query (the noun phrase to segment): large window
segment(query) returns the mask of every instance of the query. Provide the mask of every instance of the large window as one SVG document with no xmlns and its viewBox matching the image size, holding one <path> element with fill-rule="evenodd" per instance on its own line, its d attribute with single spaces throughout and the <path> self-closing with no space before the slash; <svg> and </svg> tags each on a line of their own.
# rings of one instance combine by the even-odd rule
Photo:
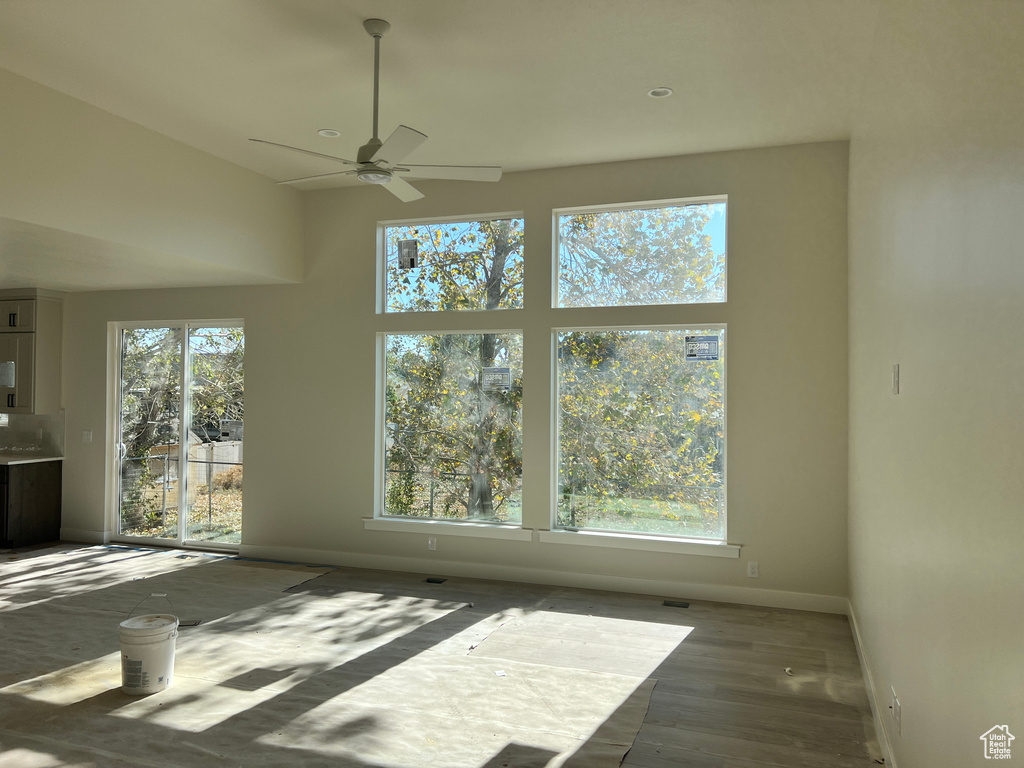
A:
<svg viewBox="0 0 1024 768">
<path fill-rule="evenodd" d="M 383 470 L 378 475 L 381 503 L 377 515 L 390 518 L 471 521 L 481 523 L 517 525 L 522 522 L 522 332 L 514 329 L 497 331 L 456 325 L 455 314 L 462 310 L 516 310 L 523 306 L 524 257 L 523 252 L 524 222 L 521 216 L 507 214 L 471 220 L 385 223 L 381 228 L 383 244 L 383 313 L 392 315 L 388 332 L 379 334 L 382 368 L 380 420 Z M 414 313 L 437 312 L 427 332 Z"/>
<path fill-rule="evenodd" d="M 557 523 L 558 527 L 723 539 L 725 530 L 724 440 L 725 436 L 724 381 L 724 330 L 716 326 L 693 329 L 570 330 L 557 332 L 558 458 Z"/>
<path fill-rule="evenodd" d="M 722 197 L 707 200 L 649 204 L 618 208 L 576 209 L 557 212 L 558 258 L 557 307 L 602 307 L 725 302 L 726 269 L 725 226 L 726 203 Z"/>
<path fill-rule="evenodd" d="M 567 535 L 577 531 L 635 537 L 623 546 L 678 546 L 648 541 L 655 536 L 720 543 L 726 540 L 726 326 L 712 323 L 700 307 L 726 302 L 726 197 L 717 197 L 555 210 L 552 267 L 548 285 L 551 304 L 533 307 L 524 319 L 525 218 L 509 213 L 474 219 L 389 222 L 380 225 L 377 509 L 369 527 L 404 530 L 438 530 L 512 538 L 531 537 L 525 526 L 572 543 L 610 542 L 609 537 Z M 527 475 L 527 498 L 544 498 L 534 485 L 549 477 L 550 510 L 523 508 L 523 352 L 531 359 L 528 376 L 554 393 L 550 420 L 533 421 L 524 443 L 535 447 L 552 440 L 551 464 Z M 664 306 L 687 307 L 675 323 Z M 475 320 L 466 310 L 488 311 L 487 320 Z M 427 526 L 440 521 L 463 523 L 440 529 Z M 537 353 L 553 343 L 553 356 Z"/>
<path fill-rule="evenodd" d="M 668 327 L 642 326 L 646 319 L 655 320 L 655 305 L 695 305 L 721 303 L 726 300 L 726 198 L 711 198 L 559 210 L 555 212 L 557 273 L 554 304 L 557 309 L 631 307 L 629 319 L 633 325 L 556 331 L 557 443 L 554 521 L 558 529 L 632 532 L 718 540 L 725 540 L 725 330 L 723 326 Z"/>
<path fill-rule="evenodd" d="M 384 510 L 386 515 L 509 523 L 522 522 L 521 479 L 522 337 L 521 333 L 485 333 L 481 334 L 390 334 L 385 337 L 386 383 L 385 403 L 386 451 Z"/>
</svg>

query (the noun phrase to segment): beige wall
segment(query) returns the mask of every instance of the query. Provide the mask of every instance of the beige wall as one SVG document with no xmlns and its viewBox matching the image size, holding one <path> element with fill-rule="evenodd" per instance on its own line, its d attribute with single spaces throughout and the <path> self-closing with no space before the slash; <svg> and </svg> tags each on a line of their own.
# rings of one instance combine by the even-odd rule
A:
<svg viewBox="0 0 1024 768">
<path fill-rule="evenodd" d="M 153 261 L 153 269 L 161 269 L 161 258 L 181 259 L 193 270 L 208 264 L 238 272 L 238 282 L 279 282 L 302 280 L 301 201 L 298 191 L 275 185 L 263 176 L 197 150 L 93 106 L 0 69 L 0 146 L 5 147 L 0 182 L 0 218 L 31 225 L 30 238 L 49 241 L 48 229 L 65 234 L 53 250 L 65 246 L 69 233 L 83 237 L 81 249 L 106 254 L 111 247 L 98 247 L 94 241 L 125 247 L 127 259 L 113 267 L 136 271 L 138 260 Z M 75 266 L 77 254 L 46 254 Z M 56 275 L 52 284 L 62 284 Z"/>
<path fill-rule="evenodd" d="M 1024 746 L 1024 349 L 1024 107 L 1024 4 L 976 0 L 969 2 L 895 2 L 884 5 L 865 100 L 851 146 L 850 275 L 850 547 L 852 600 L 880 708 L 899 768 L 985 765 L 979 736 L 996 724 L 1006 724 Z M 889 685 L 894 686 L 902 704 L 902 736 L 893 734 L 887 712 Z M 900 363 L 902 394 L 890 394 L 890 369 Z"/>
<path fill-rule="evenodd" d="M 68 440 L 64 528 L 92 534 L 105 529 L 104 442 L 80 443 L 82 429 L 103 435 L 108 320 L 241 317 L 246 321 L 246 498 L 243 552 L 312 560 L 609 586 L 768 602 L 786 602 L 788 592 L 842 597 L 838 600 L 800 603 L 806 607 L 844 606 L 847 589 L 846 533 L 847 413 L 846 199 L 848 145 L 829 143 L 511 174 L 498 184 L 421 183 L 426 199 L 403 205 L 381 189 L 347 188 L 306 194 L 307 281 L 303 285 L 202 290 L 171 290 L 69 295 L 66 307 L 66 396 Z M 411 321 L 375 314 L 375 239 L 378 220 L 524 210 L 527 230 L 526 310 L 491 316 L 469 313 L 446 319 L 452 328 L 497 327 L 525 329 L 524 525 L 547 528 L 550 505 L 550 330 L 552 326 L 637 321 L 637 311 L 551 310 L 551 208 L 715 194 L 729 195 L 729 302 L 716 307 L 661 307 L 645 315 L 662 323 L 728 323 L 728 465 L 729 541 L 744 545 L 740 559 L 440 536 L 436 553 L 427 551 L 425 535 L 364 530 L 362 520 L 373 515 L 374 368 L 375 334 Z M 760 561 L 760 580 L 746 578 L 746 560 Z M 750 587 L 775 591 L 762 598 L 741 591 Z"/>
</svg>

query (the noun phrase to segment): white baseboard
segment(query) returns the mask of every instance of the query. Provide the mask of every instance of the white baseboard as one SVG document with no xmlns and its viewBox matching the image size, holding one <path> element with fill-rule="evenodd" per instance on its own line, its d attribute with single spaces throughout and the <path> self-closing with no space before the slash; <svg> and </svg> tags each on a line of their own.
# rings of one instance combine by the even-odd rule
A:
<svg viewBox="0 0 1024 768">
<path fill-rule="evenodd" d="M 99 544 L 107 544 L 111 541 L 109 532 L 84 529 L 74 529 L 63 527 L 60 530 L 60 537 L 61 541 L 80 543 Z"/>
<path fill-rule="evenodd" d="M 863 644 L 858 622 L 851 602 L 847 600 L 847 615 L 851 624 L 853 637 L 866 687 L 875 727 L 885 764 L 890 768 L 897 768 L 885 723 L 889 720 L 882 715 L 887 713 L 887 708 L 883 708 L 881 703 L 876 695 L 876 691 L 866 651 Z"/>
<path fill-rule="evenodd" d="M 239 556 L 280 561 L 342 566 L 527 583 L 683 598 L 842 614 L 848 613 L 849 603 L 845 597 L 724 585 L 693 583 L 535 569 L 513 566 L 502 566 L 420 558 L 412 558 L 287 547 L 250 545 L 242 543 Z"/>
</svg>

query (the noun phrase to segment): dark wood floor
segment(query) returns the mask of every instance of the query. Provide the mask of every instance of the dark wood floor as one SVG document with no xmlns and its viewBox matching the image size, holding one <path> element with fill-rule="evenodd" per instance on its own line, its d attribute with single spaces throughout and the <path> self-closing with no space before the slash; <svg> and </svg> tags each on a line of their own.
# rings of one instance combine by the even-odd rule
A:
<svg viewBox="0 0 1024 768">
<path fill-rule="evenodd" d="M 689 600 L 686 608 L 668 606 L 659 597 L 452 578 L 443 587 L 443 592 L 476 602 L 477 609 L 492 610 L 513 605 L 562 616 L 562 626 L 547 626 L 542 631 L 559 642 L 534 659 L 545 662 L 635 675 L 638 649 L 629 641 L 578 634 L 571 617 L 592 617 L 693 628 L 647 676 L 656 681 L 644 722 L 622 763 L 623 768 L 871 768 L 881 756 L 876 740 L 870 706 L 848 618 L 841 615 Z M 360 573 L 378 588 L 389 582 L 403 594 L 414 594 L 414 577 L 407 574 Z M 584 753 L 566 763 L 574 768 L 588 768 L 588 759 Z M 515 652 L 505 647 L 503 656 Z"/>
<path fill-rule="evenodd" d="M 7 704 L 7 721 L 0 729 L 0 765 L 42 765 L 39 761 L 12 762 L 14 752 L 48 754 L 62 764 L 107 766 L 223 765 L 222 753 L 236 756 L 234 764 L 418 768 L 423 764 L 480 768 L 543 768 L 555 759 L 568 768 L 612 768 L 620 763 L 626 768 L 872 768 L 879 757 L 868 700 L 849 625 L 845 616 L 695 601 L 684 607 L 668 605 L 660 597 L 458 578 L 427 579 L 424 574 L 276 565 L 165 551 L 67 547 L 6 556 L 0 566 L 0 639 L 8 661 L 0 674 L 0 708 Z M 128 704 L 116 686 L 120 672 L 113 620 L 157 587 L 203 623 L 179 636 L 174 686 L 151 700 L 145 717 L 116 717 L 122 707 L 145 708 L 146 700 Z M 442 744 L 461 749 L 424 762 L 423 745 Z M 294 740 L 271 744 L 263 737 L 286 729 Z M 154 707 L 175 711 L 173 725 L 166 725 Z M 219 713 L 215 728 L 207 723 L 208 707 Z M 460 730 L 480 736 L 477 742 L 450 732 Z M 192 752 L 180 753 L 185 732 Z M 113 743 L 125 760 L 112 761 Z M 244 693 L 223 698 L 224 687 Z"/>
<path fill-rule="evenodd" d="M 845 616 L 692 601 L 687 609 L 675 609 L 695 628 L 651 677 L 658 679 L 644 723 L 623 763 L 623 768 L 666 768 L 673 765 L 701 768 L 763 768 L 770 765 L 791 768 L 866 768 L 880 758 L 869 704 L 848 620 Z"/>
</svg>

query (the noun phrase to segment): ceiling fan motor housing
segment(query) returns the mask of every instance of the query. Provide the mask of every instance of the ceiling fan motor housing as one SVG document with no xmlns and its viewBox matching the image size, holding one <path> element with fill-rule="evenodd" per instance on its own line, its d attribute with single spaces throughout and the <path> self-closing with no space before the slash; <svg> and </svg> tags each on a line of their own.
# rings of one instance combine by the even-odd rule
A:
<svg viewBox="0 0 1024 768">
<path fill-rule="evenodd" d="M 367 143 L 360 147 L 358 151 L 357 158 L 357 163 L 368 163 L 373 162 L 373 158 L 382 145 L 383 142 L 378 138 L 375 137 L 370 139 Z"/>
<path fill-rule="evenodd" d="M 356 173 L 356 177 L 361 181 L 372 184 L 385 184 L 391 181 L 393 172 L 385 167 L 375 165 L 372 159 L 383 144 L 379 138 L 372 138 L 358 150 L 357 161 L 363 165 Z"/>
</svg>

